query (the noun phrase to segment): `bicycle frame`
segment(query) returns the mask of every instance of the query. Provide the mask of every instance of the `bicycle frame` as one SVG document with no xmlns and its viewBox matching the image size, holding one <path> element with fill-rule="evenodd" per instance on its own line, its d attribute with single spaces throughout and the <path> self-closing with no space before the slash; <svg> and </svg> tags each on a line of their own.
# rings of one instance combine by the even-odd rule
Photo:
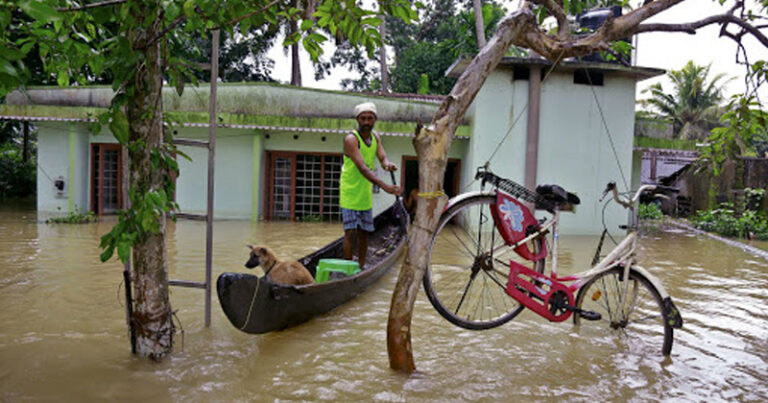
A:
<svg viewBox="0 0 768 403">
<path fill-rule="evenodd" d="M 632 219 L 625 238 L 591 269 L 579 273 L 558 277 L 557 268 L 560 211 L 555 210 L 551 218 L 539 224 L 538 229 L 523 239 L 497 247 L 494 251 L 504 247 L 516 248 L 538 237 L 545 236 L 551 230 L 552 234 L 551 261 L 549 274 L 539 273 L 514 261 L 510 261 L 510 270 L 506 293 L 528 308 L 551 321 L 557 322 L 567 320 L 574 311 L 573 307 L 575 293 L 593 277 L 618 266 L 623 268 L 623 279 L 629 278 L 630 270 L 635 270 L 643 274 L 657 289 L 665 301 L 669 296 L 660 281 L 643 268 L 635 264 L 635 252 L 637 244 L 636 219 L 636 203 L 642 191 L 653 188 L 653 186 L 647 185 L 640 188 L 632 199 L 628 201 L 621 200 L 614 188 L 614 197 L 617 202 L 632 211 Z M 625 281 L 623 294 L 620 300 L 621 307 L 629 298 L 628 293 L 629 281 Z M 494 213 L 494 223 L 503 233 L 503 225 L 498 214 Z M 481 192 L 485 195 L 504 191 L 495 190 L 491 193 Z"/>
</svg>

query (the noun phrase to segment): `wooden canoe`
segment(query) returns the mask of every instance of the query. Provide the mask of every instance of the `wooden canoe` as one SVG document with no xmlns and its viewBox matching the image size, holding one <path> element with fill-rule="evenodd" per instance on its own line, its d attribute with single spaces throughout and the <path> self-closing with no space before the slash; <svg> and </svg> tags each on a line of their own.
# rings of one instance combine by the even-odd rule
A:
<svg viewBox="0 0 768 403">
<path fill-rule="evenodd" d="M 382 277 L 393 266 L 404 249 L 409 220 L 400 198 L 386 210 L 374 218 L 375 231 L 369 235 L 369 248 L 366 265 L 359 273 L 347 277 L 340 273 L 332 273 L 331 279 L 324 283 L 299 286 L 276 284 L 257 276 L 245 273 L 222 273 L 217 279 L 217 291 L 221 307 L 229 320 L 235 327 L 247 333 L 258 334 L 283 329 L 303 323 L 313 317 L 331 310 L 362 293 Z M 342 237 L 321 249 L 298 260 L 314 275 L 318 261 L 324 258 L 342 258 Z"/>
</svg>

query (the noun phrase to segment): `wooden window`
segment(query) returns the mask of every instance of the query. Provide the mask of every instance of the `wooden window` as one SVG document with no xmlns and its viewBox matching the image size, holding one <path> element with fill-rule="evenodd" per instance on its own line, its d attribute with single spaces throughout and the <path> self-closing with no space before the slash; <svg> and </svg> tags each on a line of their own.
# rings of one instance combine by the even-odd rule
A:
<svg viewBox="0 0 768 403">
<path fill-rule="evenodd" d="M 342 154 L 283 152 L 268 152 L 268 156 L 266 208 L 265 216 L 269 219 L 285 219 L 296 220 L 309 219 L 340 220 L 339 195 L 339 184 L 342 162 Z"/>
<path fill-rule="evenodd" d="M 597 86 L 604 86 L 604 75 L 602 72 L 590 70 L 583 69 L 579 69 L 574 71 L 573 80 L 574 84 L 579 84 Z"/>
<path fill-rule="evenodd" d="M 119 144 L 105 143 L 93 143 L 91 146 L 91 210 L 100 215 L 105 214 L 113 214 L 117 212 L 122 205 L 122 188 L 121 184 L 122 172 L 122 163 L 121 148 Z"/>
</svg>

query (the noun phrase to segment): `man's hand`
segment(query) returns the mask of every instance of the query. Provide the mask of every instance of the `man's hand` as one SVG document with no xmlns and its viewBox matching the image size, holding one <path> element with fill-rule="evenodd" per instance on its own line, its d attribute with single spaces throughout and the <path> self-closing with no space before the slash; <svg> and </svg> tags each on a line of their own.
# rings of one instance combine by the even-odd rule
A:
<svg viewBox="0 0 768 403">
<path fill-rule="evenodd" d="M 389 194 L 398 195 L 402 192 L 399 186 L 395 185 L 385 184 L 385 185 L 380 187 Z"/>
<path fill-rule="evenodd" d="M 390 171 L 392 172 L 397 170 L 398 169 L 396 165 L 395 164 L 388 161 L 386 161 L 383 165 L 382 163 L 382 168 L 386 171 Z"/>
</svg>

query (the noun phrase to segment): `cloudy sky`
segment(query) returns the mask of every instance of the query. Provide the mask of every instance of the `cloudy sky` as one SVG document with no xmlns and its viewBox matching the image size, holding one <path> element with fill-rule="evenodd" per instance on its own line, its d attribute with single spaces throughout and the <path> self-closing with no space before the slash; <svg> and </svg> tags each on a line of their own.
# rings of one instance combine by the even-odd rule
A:
<svg viewBox="0 0 768 403">
<path fill-rule="evenodd" d="M 744 66 L 736 64 L 736 47 L 734 42 L 727 38 L 718 38 L 719 26 L 710 26 L 693 35 L 682 33 L 649 33 L 640 35 L 637 41 L 637 57 L 636 64 L 640 66 L 676 70 L 681 69 L 690 59 L 701 66 L 711 64 L 711 74 L 724 73 L 729 77 L 733 77 L 725 89 L 726 94 L 730 95 L 744 92 Z M 727 7 L 720 6 L 716 0 L 687 0 L 652 19 L 650 22 L 679 23 L 695 21 L 714 14 L 722 13 Z M 339 80 L 355 75 L 343 69 L 335 69 L 330 77 L 318 82 L 315 81 L 312 67 L 306 52 L 302 52 L 302 70 L 303 84 L 308 87 L 331 89 L 340 89 Z M 282 47 L 275 47 L 269 54 L 277 63 L 273 76 L 283 82 L 290 82 L 290 57 L 283 52 Z M 768 60 L 768 50 L 750 37 L 746 41 L 751 60 Z M 661 82 L 665 89 L 671 90 L 671 86 L 665 77 L 643 81 L 638 86 L 638 99 L 648 96 L 641 91 L 653 83 Z M 768 103 L 768 87 L 760 91 L 762 104 Z M 517 7 L 517 1 L 511 1 L 506 7 L 513 10 Z M 328 49 L 326 55 L 333 51 Z M 727 4 L 733 3 L 729 0 Z"/>
</svg>

